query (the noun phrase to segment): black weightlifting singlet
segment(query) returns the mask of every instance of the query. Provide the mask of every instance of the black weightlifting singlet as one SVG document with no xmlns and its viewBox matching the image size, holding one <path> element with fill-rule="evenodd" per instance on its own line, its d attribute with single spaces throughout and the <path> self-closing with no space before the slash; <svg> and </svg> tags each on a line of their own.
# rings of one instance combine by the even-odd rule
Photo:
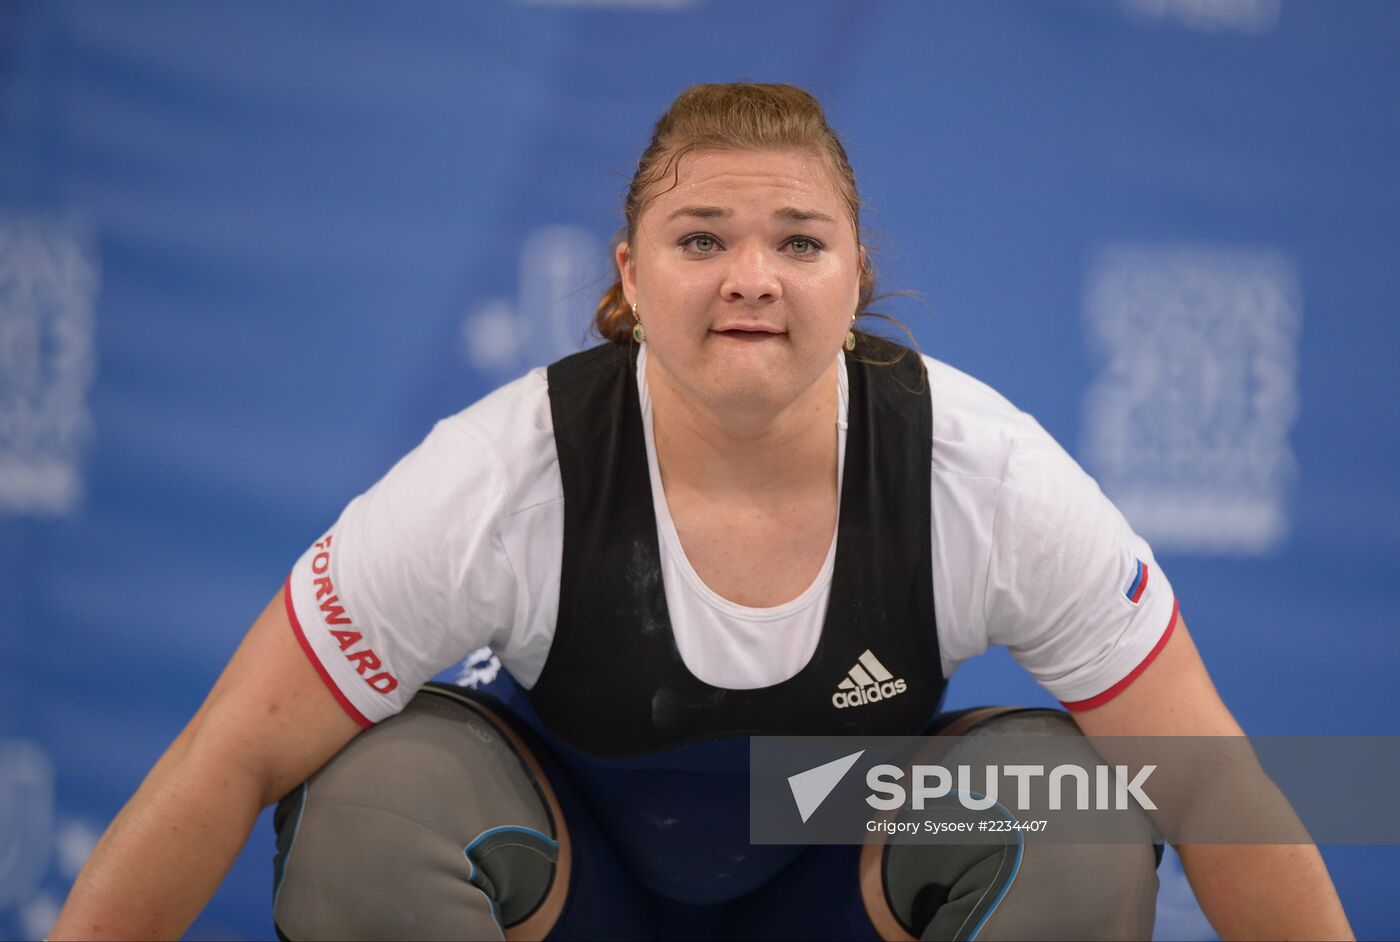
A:
<svg viewBox="0 0 1400 942">
<path fill-rule="evenodd" d="M 598 756 L 638 754 L 721 737 L 749 734 L 912 734 L 934 714 L 944 689 L 935 623 L 930 552 L 931 409 L 928 388 L 912 350 L 894 366 L 872 366 L 848 359 L 849 399 L 847 440 L 832 591 L 820 639 L 810 662 L 792 678 L 768 687 L 740 691 L 715 687 L 693 676 L 682 661 L 668 618 L 632 347 L 605 345 L 566 358 L 548 368 L 549 393 L 564 492 L 565 521 L 558 621 L 548 659 L 529 697 L 555 736 L 582 752 Z M 606 684 L 580 685 L 580 677 L 607 678 Z"/>
<path fill-rule="evenodd" d="M 935 620 L 931 560 L 931 403 L 918 355 L 909 350 L 896 364 L 873 366 L 848 358 L 849 409 L 833 583 L 820 639 L 810 661 L 792 678 L 768 687 L 740 690 L 715 687 L 694 676 L 683 663 L 668 617 L 635 368 L 635 347 L 606 344 L 563 359 L 548 368 L 549 395 L 564 494 L 564 536 L 558 620 L 543 672 L 517 709 L 551 745 L 634 875 L 657 892 L 695 902 L 732 898 L 768 879 L 797 853 L 789 847 L 750 847 L 747 842 L 747 735 L 914 735 L 937 713 L 944 691 Z"/>
</svg>

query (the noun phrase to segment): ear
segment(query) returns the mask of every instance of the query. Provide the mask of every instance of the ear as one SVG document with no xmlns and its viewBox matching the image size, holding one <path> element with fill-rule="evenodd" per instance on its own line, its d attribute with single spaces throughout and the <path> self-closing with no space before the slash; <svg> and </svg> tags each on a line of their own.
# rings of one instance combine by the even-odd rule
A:
<svg viewBox="0 0 1400 942">
<path fill-rule="evenodd" d="M 629 304 L 636 303 L 636 288 L 635 267 L 628 242 L 620 241 L 615 248 L 615 262 L 617 266 L 624 295 Z"/>
</svg>

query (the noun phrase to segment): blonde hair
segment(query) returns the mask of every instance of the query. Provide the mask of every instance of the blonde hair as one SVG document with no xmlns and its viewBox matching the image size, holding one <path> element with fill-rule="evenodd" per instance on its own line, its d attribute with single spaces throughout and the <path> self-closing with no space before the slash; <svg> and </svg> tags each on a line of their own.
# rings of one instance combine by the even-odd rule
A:
<svg viewBox="0 0 1400 942">
<path fill-rule="evenodd" d="M 625 238 L 632 243 L 642 211 L 657 194 L 653 187 L 669 175 L 676 186 L 681 156 L 698 148 L 752 150 L 803 148 L 820 153 L 830 170 L 837 192 L 845 203 L 855 232 L 860 242 L 860 202 L 855 177 L 843 145 L 827 123 L 821 106 L 809 92 L 789 84 L 697 84 L 684 90 L 657 122 L 650 142 L 639 161 L 624 202 Z M 619 277 L 601 298 L 594 319 L 594 329 L 603 339 L 617 343 L 631 343 L 633 317 Z M 856 317 L 862 316 L 875 295 L 874 271 L 867 259 L 861 268 Z"/>
</svg>

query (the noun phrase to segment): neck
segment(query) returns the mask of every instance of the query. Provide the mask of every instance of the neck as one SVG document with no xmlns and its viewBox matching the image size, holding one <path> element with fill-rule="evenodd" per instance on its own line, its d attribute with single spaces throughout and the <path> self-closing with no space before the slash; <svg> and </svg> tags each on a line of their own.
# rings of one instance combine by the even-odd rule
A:
<svg viewBox="0 0 1400 942">
<path fill-rule="evenodd" d="M 837 365 L 834 361 L 812 386 L 791 403 L 779 409 L 713 410 L 682 389 L 654 357 L 646 365 L 653 417 L 653 430 L 659 466 L 668 495 L 684 492 L 735 502 L 790 500 L 794 495 L 835 489 L 837 462 Z"/>
</svg>

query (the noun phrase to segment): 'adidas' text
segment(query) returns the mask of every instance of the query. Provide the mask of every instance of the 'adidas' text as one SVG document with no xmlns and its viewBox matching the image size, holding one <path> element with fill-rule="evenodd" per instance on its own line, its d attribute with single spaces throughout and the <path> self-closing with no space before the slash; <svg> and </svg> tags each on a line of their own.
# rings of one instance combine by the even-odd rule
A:
<svg viewBox="0 0 1400 942">
<path fill-rule="evenodd" d="M 858 706 L 891 698 L 906 691 L 907 687 L 905 680 L 894 678 L 868 648 L 858 659 L 858 663 L 849 671 L 847 677 L 841 681 L 832 697 L 833 706 L 841 709 Z"/>
</svg>

